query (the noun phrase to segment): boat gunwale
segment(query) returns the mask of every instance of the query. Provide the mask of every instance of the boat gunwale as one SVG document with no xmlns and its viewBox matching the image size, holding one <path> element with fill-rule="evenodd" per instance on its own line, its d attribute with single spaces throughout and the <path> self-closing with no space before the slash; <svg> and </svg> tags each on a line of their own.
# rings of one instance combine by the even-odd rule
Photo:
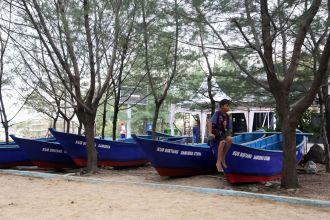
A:
<svg viewBox="0 0 330 220">
<path fill-rule="evenodd" d="M 134 134 L 132 134 L 133 137 L 134 135 L 137 140 L 142 139 L 143 141 L 152 142 L 157 142 L 170 144 L 174 145 L 178 145 L 184 147 L 191 147 L 205 149 L 209 149 L 210 147 L 210 146 L 206 144 L 208 143 L 203 143 L 192 145 L 194 144 L 186 144 L 171 142 L 164 140 L 158 140 L 142 138 Z"/>
<path fill-rule="evenodd" d="M 245 144 L 250 143 L 257 142 L 255 141 L 259 141 L 262 139 L 257 140 L 259 139 L 249 142 L 241 144 L 237 144 L 233 143 L 232 145 L 235 145 L 241 148 L 246 148 L 258 151 L 266 152 L 270 152 L 277 153 L 283 152 L 283 150 L 271 150 L 258 148 L 249 146 L 245 146 Z M 306 137 L 304 136 L 301 142 L 297 145 L 296 144 L 296 149 L 300 148 L 305 142 L 306 144 Z M 271 136 L 265 137 L 266 138 L 273 136 L 272 134 Z M 274 134 L 274 135 L 278 135 L 279 134 Z"/>
</svg>

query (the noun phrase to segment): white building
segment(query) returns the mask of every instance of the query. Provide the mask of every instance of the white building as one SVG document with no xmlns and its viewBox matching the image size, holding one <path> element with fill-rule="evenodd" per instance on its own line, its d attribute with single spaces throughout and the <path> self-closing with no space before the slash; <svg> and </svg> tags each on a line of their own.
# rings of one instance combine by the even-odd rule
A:
<svg viewBox="0 0 330 220">
<path fill-rule="evenodd" d="M 274 128 L 275 125 L 274 110 L 273 108 L 258 107 L 248 106 L 248 102 L 246 106 L 240 106 L 236 107 L 232 106 L 232 109 L 229 113 L 231 114 L 233 125 L 233 132 L 242 132 L 246 131 L 250 132 L 259 128 L 262 127 Z M 191 115 L 198 115 L 200 120 L 201 134 L 201 139 L 203 144 L 206 131 L 206 125 L 207 119 L 210 114 L 210 109 L 204 109 L 197 106 L 205 106 L 210 104 L 210 100 L 208 96 L 207 87 L 208 89 L 206 76 L 196 94 L 189 100 L 182 102 L 183 103 L 172 104 L 170 108 L 170 118 L 171 134 L 174 135 L 174 127 L 175 115 L 178 113 L 183 113 Z M 217 102 L 221 101 L 223 99 L 227 99 L 232 100 L 229 96 L 224 93 L 216 82 L 214 78 L 212 78 L 212 92 L 214 100 Z"/>
</svg>

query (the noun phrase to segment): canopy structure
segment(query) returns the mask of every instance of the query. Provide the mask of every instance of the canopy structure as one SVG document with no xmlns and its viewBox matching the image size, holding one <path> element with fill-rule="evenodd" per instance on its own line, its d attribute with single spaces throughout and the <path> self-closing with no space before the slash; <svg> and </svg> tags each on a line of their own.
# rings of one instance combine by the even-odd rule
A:
<svg viewBox="0 0 330 220">
<path fill-rule="evenodd" d="M 208 104 L 210 103 L 210 99 L 208 93 L 208 81 L 207 77 L 205 77 L 201 85 L 194 96 L 192 97 L 191 98 L 188 102 L 198 104 Z M 231 100 L 231 98 L 224 93 L 214 78 L 211 78 L 211 83 L 212 89 L 211 87 L 211 92 L 213 96 L 213 99 L 217 102 L 221 101 L 223 99 L 227 99 Z"/>
<path fill-rule="evenodd" d="M 206 134 L 207 115 L 211 113 L 209 109 L 201 109 L 197 106 L 210 104 L 210 100 L 208 96 L 207 78 L 205 77 L 201 85 L 194 96 L 190 99 L 182 102 L 183 103 L 172 104 L 170 108 L 170 122 L 171 134 L 174 135 L 174 125 L 175 117 L 176 113 L 188 113 L 192 114 L 199 115 L 200 122 L 201 138 L 201 142 L 204 143 L 204 139 Z M 268 127 L 273 126 L 275 119 L 273 115 L 274 110 L 273 108 L 255 107 L 248 107 L 248 102 L 246 106 L 242 106 L 234 107 L 229 113 L 233 115 L 236 114 L 240 114 L 244 115 L 244 119 L 236 119 L 244 121 L 246 125 L 246 131 L 251 132 L 256 126 L 254 123 L 256 114 L 260 113 L 258 119 L 261 116 L 262 123 L 260 123 L 260 127 Z M 223 99 L 227 99 L 232 100 L 228 95 L 223 92 L 213 77 L 212 80 L 212 90 L 213 98 L 218 102 Z M 237 120 L 235 123 L 239 123 Z M 235 120 L 234 116 L 232 119 Z"/>
</svg>

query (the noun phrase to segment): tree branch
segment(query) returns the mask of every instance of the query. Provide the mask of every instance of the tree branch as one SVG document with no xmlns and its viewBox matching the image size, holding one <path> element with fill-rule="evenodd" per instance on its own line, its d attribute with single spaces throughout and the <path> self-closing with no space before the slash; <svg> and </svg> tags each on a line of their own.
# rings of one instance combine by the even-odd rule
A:
<svg viewBox="0 0 330 220">
<path fill-rule="evenodd" d="M 250 73 L 237 59 L 235 55 L 233 53 L 228 47 L 218 32 L 205 17 L 202 13 L 199 8 L 195 7 L 196 10 L 200 15 L 203 19 L 205 23 L 209 26 L 218 38 L 223 46 L 226 50 L 229 55 L 230 55 L 234 62 L 240 69 L 243 72 L 248 76 L 250 77 L 252 81 L 266 90 L 269 91 L 269 87 L 258 80 L 252 75 Z"/>
</svg>

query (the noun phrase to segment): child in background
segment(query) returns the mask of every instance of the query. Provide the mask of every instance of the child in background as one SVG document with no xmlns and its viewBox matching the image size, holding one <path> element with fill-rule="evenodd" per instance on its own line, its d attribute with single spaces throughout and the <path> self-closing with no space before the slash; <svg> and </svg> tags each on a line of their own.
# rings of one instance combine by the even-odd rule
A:
<svg viewBox="0 0 330 220">
<path fill-rule="evenodd" d="M 126 131 L 125 124 L 122 122 L 120 126 L 120 137 L 121 139 L 125 139 L 126 137 Z"/>
</svg>

